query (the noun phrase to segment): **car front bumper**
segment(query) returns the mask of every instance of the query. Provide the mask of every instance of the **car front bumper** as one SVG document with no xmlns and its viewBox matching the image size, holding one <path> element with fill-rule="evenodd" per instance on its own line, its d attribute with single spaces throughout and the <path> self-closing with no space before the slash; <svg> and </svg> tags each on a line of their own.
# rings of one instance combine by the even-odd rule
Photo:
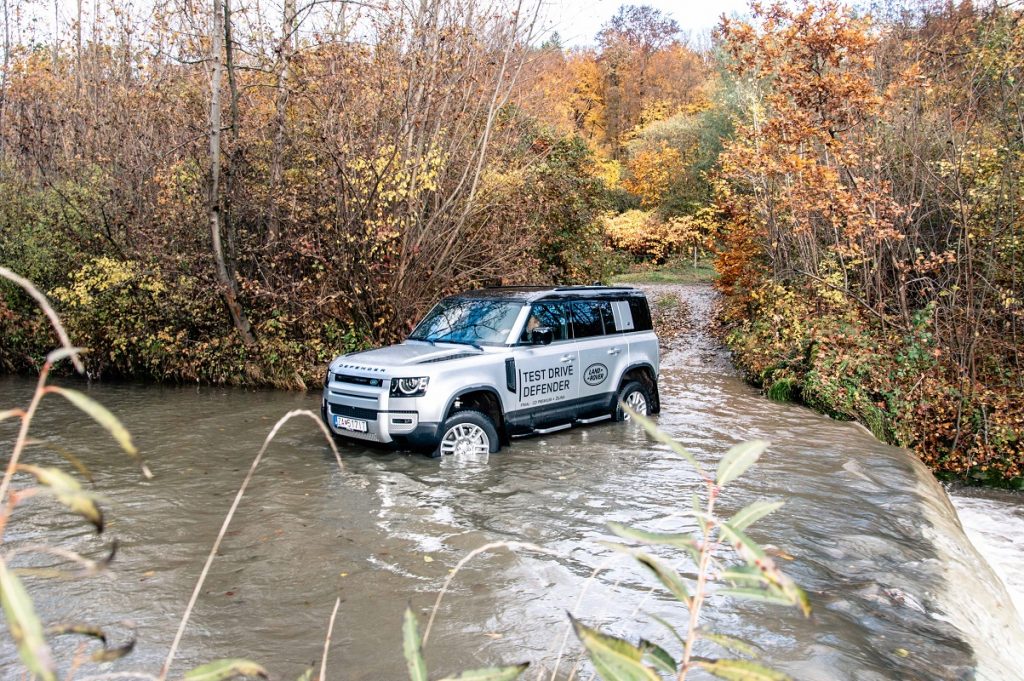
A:
<svg viewBox="0 0 1024 681">
<path fill-rule="evenodd" d="M 377 400 L 370 396 L 365 397 L 338 393 L 325 388 L 321 405 L 321 414 L 330 431 L 336 435 L 357 441 L 385 444 L 393 443 L 419 448 L 437 445 L 439 423 L 421 421 L 419 412 L 411 410 L 389 410 L 377 408 Z M 366 432 L 338 426 L 338 417 L 359 421 L 366 424 Z"/>
</svg>

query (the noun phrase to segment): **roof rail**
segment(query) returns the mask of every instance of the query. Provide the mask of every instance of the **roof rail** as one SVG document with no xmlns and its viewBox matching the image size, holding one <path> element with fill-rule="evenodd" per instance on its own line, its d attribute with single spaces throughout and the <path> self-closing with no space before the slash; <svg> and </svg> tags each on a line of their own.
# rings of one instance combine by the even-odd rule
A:
<svg viewBox="0 0 1024 681">
<path fill-rule="evenodd" d="M 591 290 L 634 290 L 634 287 L 629 286 L 615 285 L 610 286 L 606 285 L 573 285 L 571 286 L 563 286 L 555 287 L 551 290 L 560 291 L 569 291 L 580 290 L 584 291 Z"/>
</svg>

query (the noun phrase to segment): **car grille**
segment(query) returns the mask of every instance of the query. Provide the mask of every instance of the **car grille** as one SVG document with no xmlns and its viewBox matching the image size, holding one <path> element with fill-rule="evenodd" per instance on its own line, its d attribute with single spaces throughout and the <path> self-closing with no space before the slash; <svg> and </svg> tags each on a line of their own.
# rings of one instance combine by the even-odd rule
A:
<svg viewBox="0 0 1024 681">
<path fill-rule="evenodd" d="M 329 407 L 332 414 L 356 418 L 373 421 L 377 420 L 378 414 L 376 410 L 346 405 L 336 404 L 331 403 Z"/>
<path fill-rule="evenodd" d="M 340 374 L 336 373 L 334 376 L 335 381 L 343 383 L 372 386 L 373 387 L 380 387 L 383 383 L 383 379 L 379 378 L 374 378 L 354 375 Z"/>
</svg>

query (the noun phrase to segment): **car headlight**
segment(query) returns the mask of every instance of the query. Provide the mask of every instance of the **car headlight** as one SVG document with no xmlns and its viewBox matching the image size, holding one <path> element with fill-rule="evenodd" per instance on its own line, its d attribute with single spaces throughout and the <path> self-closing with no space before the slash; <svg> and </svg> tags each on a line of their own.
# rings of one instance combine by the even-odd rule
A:
<svg viewBox="0 0 1024 681">
<path fill-rule="evenodd" d="M 426 377 L 416 377 L 414 378 L 404 378 L 392 379 L 390 391 L 390 395 L 396 397 L 415 397 L 424 396 L 429 379 Z"/>
</svg>

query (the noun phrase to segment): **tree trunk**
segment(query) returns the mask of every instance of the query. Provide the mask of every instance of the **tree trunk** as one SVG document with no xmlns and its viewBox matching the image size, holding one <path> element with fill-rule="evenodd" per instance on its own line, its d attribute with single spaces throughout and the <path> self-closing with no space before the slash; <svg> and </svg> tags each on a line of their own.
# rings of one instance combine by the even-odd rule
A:
<svg viewBox="0 0 1024 681">
<path fill-rule="evenodd" d="M 237 252 L 233 221 L 234 169 L 239 166 L 241 146 L 238 142 L 239 102 L 240 97 L 236 75 L 232 29 L 232 20 L 233 12 L 231 0 L 224 0 L 224 26 L 226 69 L 230 97 L 229 122 L 227 127 L 230 131 L 232 144 L 224 171 L 225 176 L 222 209 L 222 229 L 227 247 L 226 258 L 228 272 L 236 272 Z"/>
<path fill-rule="evenodd" d="M 76 95 L 80 95 L 82 82 L 82 0 L 77 0 L 76 27 L 76 72 L 75 76 L 76 84 Z"/>
<path fill-rule="evenodd" d="M 287 82 L 293 51 L 296 13 L 294 0 L 284 0 L 281 39 L 278 52 L 279 66 L 277 76 L 275 102 L 274 135 L 270 166 L 270 177 L 268 193 L 267 222 L 266 240 L 268 245 L 277 242 L 280 230 L 277 194 L 283 179 L 283 157 L 286 139 L 286 120 L 289 91 Z"/>
<path fill-rule="evenodd" d="M 211 73 L 211 88 L 209 118 L 209 143 L 210 167 L 208 193 L 208 218 L 210 226 L 213 257 L 215 261 L 218 282 L 234 325 L 246 345 L 255 345 L 250 323 L 237 299 L 237 287 L 234 276 L 228 269 L 221 238 L 220 173 L 221 153 L 221 85 L 224 68 L 223 57 L 224 27 L 223 0 L 213 0 L 210 65 Z"/>
<path fill-rule="evenodd" d="M 0 73 L 0 87 L 0 161 L 4 160 L 6 156 L 5 129 L 5 118 L 8 75 L 10 63 L 10 11 L 9 4 L 10 0 L 3 0 L 4 18 L 4 57 L 2 73 Z"/>
<path fill-rule="evenodd" d="M 55 0 L 54 5 L 54 37 L 52 59 L 54 72 L 56 75 L 59 56 L 59 1 Z"/>
</svg>

